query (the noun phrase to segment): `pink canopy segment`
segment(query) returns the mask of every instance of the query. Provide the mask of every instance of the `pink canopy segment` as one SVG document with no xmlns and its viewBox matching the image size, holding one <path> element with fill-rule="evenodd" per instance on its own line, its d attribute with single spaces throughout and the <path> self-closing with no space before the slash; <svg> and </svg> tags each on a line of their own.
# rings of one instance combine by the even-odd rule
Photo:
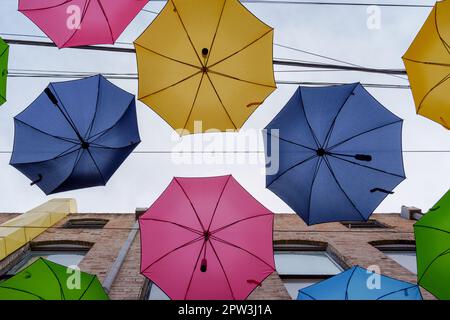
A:
<svg viewBox="0 0 450 320">
<path fill-rule="evenodd" d="M 31 20 L 60 48 L 88 45 L 105 44 L 113 44 L 129 24 L 147 3 L 150 0 L 19 0 L 19 10 Z"/>
<path fill-rule="evenodd" d="M 273 251 L 273 213 L 258 202 L 231 176 L 200 178 L 174 178 L 167 188 L 155 202 L 139 219 L 141 242 L 141 272 L 158 286 L 173 300 L 243 300 L 275 270 Z"/>
</svg>

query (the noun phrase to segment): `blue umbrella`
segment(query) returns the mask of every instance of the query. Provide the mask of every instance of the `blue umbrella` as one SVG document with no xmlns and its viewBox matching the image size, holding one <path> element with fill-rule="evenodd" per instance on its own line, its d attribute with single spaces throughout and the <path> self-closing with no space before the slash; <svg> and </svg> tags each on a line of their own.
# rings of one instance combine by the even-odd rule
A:
<svg viewBox="0 0 450 320">
<path fill-rule="evenodd" d="M 402 120 L 384 107 L 364 89 L 362 85 L 358 83 L 327 87 L 299 87 L 288 103 L 267 127 L 266 144 L 271 157 L 271 162 L 267 167 L 266 186 L 288 204 L 308 225 L 336 221 L 365 221 L 392 190 L 405 179 L 402 154 Z M 279 141 L 279 153 L 275 150 L 274 139 Z M 274 160 L 274 154 L 279 154 L 278 169 Z"/>
<path fill-rule="evenodd" d="M 358 266 L 354 267 L 339 274 L 331 278 L 322 281 L 318 283 L 299 290 L 297 300 L 422 300 L 422 296 L 418 285 L 413 284 L 382 275 L 379 275 Z"/>
<path fill-rule="evenodd" d="M 100 75 L 79 80 L 55 83 L 51 83 L 32 104 L 14 118 L 15 126 L 14 148 L 10 164 L 19 170 L 48 195 L 54 193 L 89 187 L 105 185 L 117 169 L 140 142 L 136 116 L 135 96 L 117 87 Z"/>
</svg>

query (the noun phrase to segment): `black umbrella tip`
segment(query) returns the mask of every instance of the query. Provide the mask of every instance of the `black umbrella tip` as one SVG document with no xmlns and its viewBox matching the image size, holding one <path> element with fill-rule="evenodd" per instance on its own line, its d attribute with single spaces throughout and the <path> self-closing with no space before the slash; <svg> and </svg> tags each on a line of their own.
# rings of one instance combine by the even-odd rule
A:
<svg viewBox="0 0 450 320">
<path fill-rule="evenodd" d="M 58 101 L 53 93 L 50 89 L 51 88 L 46 88 L 44 91 L 45 93 L 53 104 L 57 105 L 58 103 Z"/>
</svg>

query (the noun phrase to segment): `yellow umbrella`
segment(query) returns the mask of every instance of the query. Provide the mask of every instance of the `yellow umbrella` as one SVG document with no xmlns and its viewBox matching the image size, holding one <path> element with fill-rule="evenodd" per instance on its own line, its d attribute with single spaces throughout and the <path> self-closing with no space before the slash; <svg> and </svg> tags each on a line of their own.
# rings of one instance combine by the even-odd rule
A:
<svg viewBox="0 0 450 320">
<path fill-rule="evenodd" d="M 182 135 L 203 132 L 212 129 L 220 131 L 237 131 L 257 108 L 276 88 L 273 69 L 273 29 L 262 22 L 236 0 L 169 0 L 161 12 L 142 35 L 135 42 L 138 63 L 139 81 L 139 100 L 148 105 Z"/>
<path fill-rule="evenodd" d="M 407 71 L 415 102 L 417 113 L 443 125 L 445 128 L 450 129 L 450 33 L 450 0 L 437 2 L 430 15 L 403 58 Z"/>
</svg>

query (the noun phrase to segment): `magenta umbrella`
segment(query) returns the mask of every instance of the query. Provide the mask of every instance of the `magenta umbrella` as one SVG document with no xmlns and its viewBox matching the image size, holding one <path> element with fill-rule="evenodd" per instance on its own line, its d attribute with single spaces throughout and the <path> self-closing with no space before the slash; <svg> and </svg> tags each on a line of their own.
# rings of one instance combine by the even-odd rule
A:
<svg viewBox="0 0 450 320">
<path fill-rule="evenodd" d="M 148 2 L 148 0 L 36 0 L 19 0 L 19 5 L 18 9 L 38 26 L 60 48 L 88 45 L 105 44 L 113 44 L 124 30 L 140 11 Z"/>
<path fill-rule="evenodd" d="M 168 187 L 149 209 L 139 218 L 141 243 L 141 273 L 151 280 L 173 300 L 243 300 L 275 270 L 273 252 L 273 213 L 258 202 L 231 176 L 200 178 L 174 178 Z"/>
</svg>

